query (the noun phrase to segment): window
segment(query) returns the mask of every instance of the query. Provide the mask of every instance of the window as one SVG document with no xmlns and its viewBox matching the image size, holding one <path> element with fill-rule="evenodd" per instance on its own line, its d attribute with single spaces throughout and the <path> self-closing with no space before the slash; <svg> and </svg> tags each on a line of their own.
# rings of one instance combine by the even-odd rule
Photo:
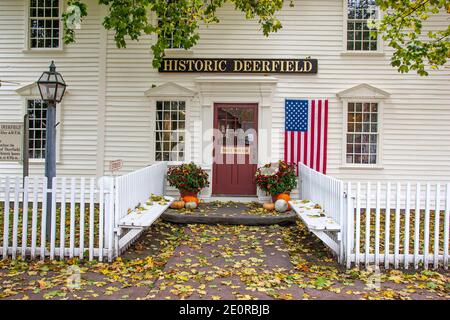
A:
<svg viewBox="0 0 450 320">
<path fill-rule="evenodd" d="M 27 100 L 27 110 L 29 118 L 29 155 L 30 159 L 45 159 L 45 151 L 46 129 L 46 119 L 47 103 L 40 100 Z"/>
<path fill-rule="evenodd" d="M 174 34 L 173 32 L 170 34 L 163 34 L 163 36 L 167 39 L 169 43 L 168 48 L 173 49 L 181 49 L 184 47 L 181 44 L 177 45 L 174 44 Z M 158 25 L 160 25 L 160 21 L 162 20 L 158 19 Z"/>
<path fill-rule="evenodd" d="M 348 102 L 347 123 L 346 146 L 346 164 L 366 164 L 373 165 L 377 164 L 378 159 L 379 126 L 378 127 L 379 120 L 378 103 L 370 102 Z"/>
<path fill-rule="evenodd" d="M 379 15 L 379 10 L 375 3 L 375 0 L 347 0 L 347 17 L 346 47 L 348 51 L 378 51 L 378 33 L 375 37 L 372 33 L 377 31 L 368 27 L 368 21 L 378 19 Z"/>
<path fill-rule="evenodd" d="M 30 48 L 38 49 L 47 48 L 60 48 L 60 28 L 59 5 L 59 0 L 30 0 L 29 25 L 30 28 L 29 43 Z"/>
<path fill-rule="evenodd" d="M 186 123 L 185 119 L 186 111 L 185 101 L 156 101 L 156 149 L 155 161 L 184 161 L 185 122 Z"/>
</svg>

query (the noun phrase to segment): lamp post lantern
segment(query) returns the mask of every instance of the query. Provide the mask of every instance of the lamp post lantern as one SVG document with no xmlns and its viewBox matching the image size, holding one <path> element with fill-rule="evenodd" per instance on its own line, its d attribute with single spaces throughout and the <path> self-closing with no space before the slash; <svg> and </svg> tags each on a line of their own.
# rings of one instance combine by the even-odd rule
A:
<svg viewBox="0 0 450 320">
<path fill-rule="evenodd" d="M 52 181 L 56 174 L 56 104 L 62 101 L 66 88 L 66 84 L 60 73 L 56 72 L 56 67 L 53 60 L 48 71 L 43 72 L 37 83 L 42 100 L 47 103 L 46 120 L 45 168 L 45 175 L 47 179 L 48 190 L 52 188 Z M 48 237 L 50 236 L 51 226 L 51 212 L 52 210 L 51 193 L 47 193 L 46 231 Z"/>
</svg>

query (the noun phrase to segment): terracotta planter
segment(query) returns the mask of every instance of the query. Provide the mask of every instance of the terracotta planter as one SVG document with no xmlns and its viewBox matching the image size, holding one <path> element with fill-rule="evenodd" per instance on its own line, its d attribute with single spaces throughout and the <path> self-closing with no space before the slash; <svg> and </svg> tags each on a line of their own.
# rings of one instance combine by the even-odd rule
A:
<svg viewBox="0 0 450 320">
<path fill-rule="evenodd" d="M 180 194 L 181 199 L 182 198 L 186 196 L 192 196 L 198 198 L 198 192 L 189 191 L 185 190 L 179 190 Z"/>
</svg>

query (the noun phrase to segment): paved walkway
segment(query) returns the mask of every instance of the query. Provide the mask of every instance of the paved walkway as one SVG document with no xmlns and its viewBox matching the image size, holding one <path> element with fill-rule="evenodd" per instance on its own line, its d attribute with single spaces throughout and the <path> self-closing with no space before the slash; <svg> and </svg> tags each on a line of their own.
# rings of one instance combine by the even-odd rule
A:
<svg viewBox="0 0 450 320">
<path fill-rule="evenodd" d="M 422 271 L 405 273 L 393 270 L 381 273 L 355 270 L 346 271 L 340 268 L 324 246 L 299 223 L 291 226 L 236 226 L 176 225 L 159 221 L 146 232 L 123 257 L 113 263 L 43 262 L 0 261 L 0 298 L 11 299 L 302 299 L 450 299 L 449 272 Z"/>
<path fill-rule="evenodd" d="M 219 226 L 191 225 L 185 229 L 186 238 L 177 248 L 165 267 L 161 277 L 156 283 L 148 298 L 165 299 L 331 299 L 435 299 L 449 298 L 448 288 L 441 287 L 444 292 L 425 290 L 423 273 L 404 275 L 398 271 L 382 274 L 355 271 L 347 272 L 339 267 L 326 248 L 300 225 L 288 227 L 273 226 L 267 227 Z M 431 273 L 428 285 L 435 288 L 431 283 L 438 282 L 442 287 L 449 277 Z"/>
</svg>

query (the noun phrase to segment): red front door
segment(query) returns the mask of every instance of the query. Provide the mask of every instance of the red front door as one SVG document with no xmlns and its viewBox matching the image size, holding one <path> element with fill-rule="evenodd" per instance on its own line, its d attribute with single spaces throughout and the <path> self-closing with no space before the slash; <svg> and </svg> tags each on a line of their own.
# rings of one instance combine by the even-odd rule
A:
<svg viewBox="0 0 450 320">
<path fill-rule="evenodd" d="M 214 160 L 213 165 L 213 180 L 212 191 L 214 195 L 256 195 L 256 186 L 254 176 L 257 166 L 257 104 L 215 104 L 214 109 L 214 147 L 213 156 Z"/>
</svg>

